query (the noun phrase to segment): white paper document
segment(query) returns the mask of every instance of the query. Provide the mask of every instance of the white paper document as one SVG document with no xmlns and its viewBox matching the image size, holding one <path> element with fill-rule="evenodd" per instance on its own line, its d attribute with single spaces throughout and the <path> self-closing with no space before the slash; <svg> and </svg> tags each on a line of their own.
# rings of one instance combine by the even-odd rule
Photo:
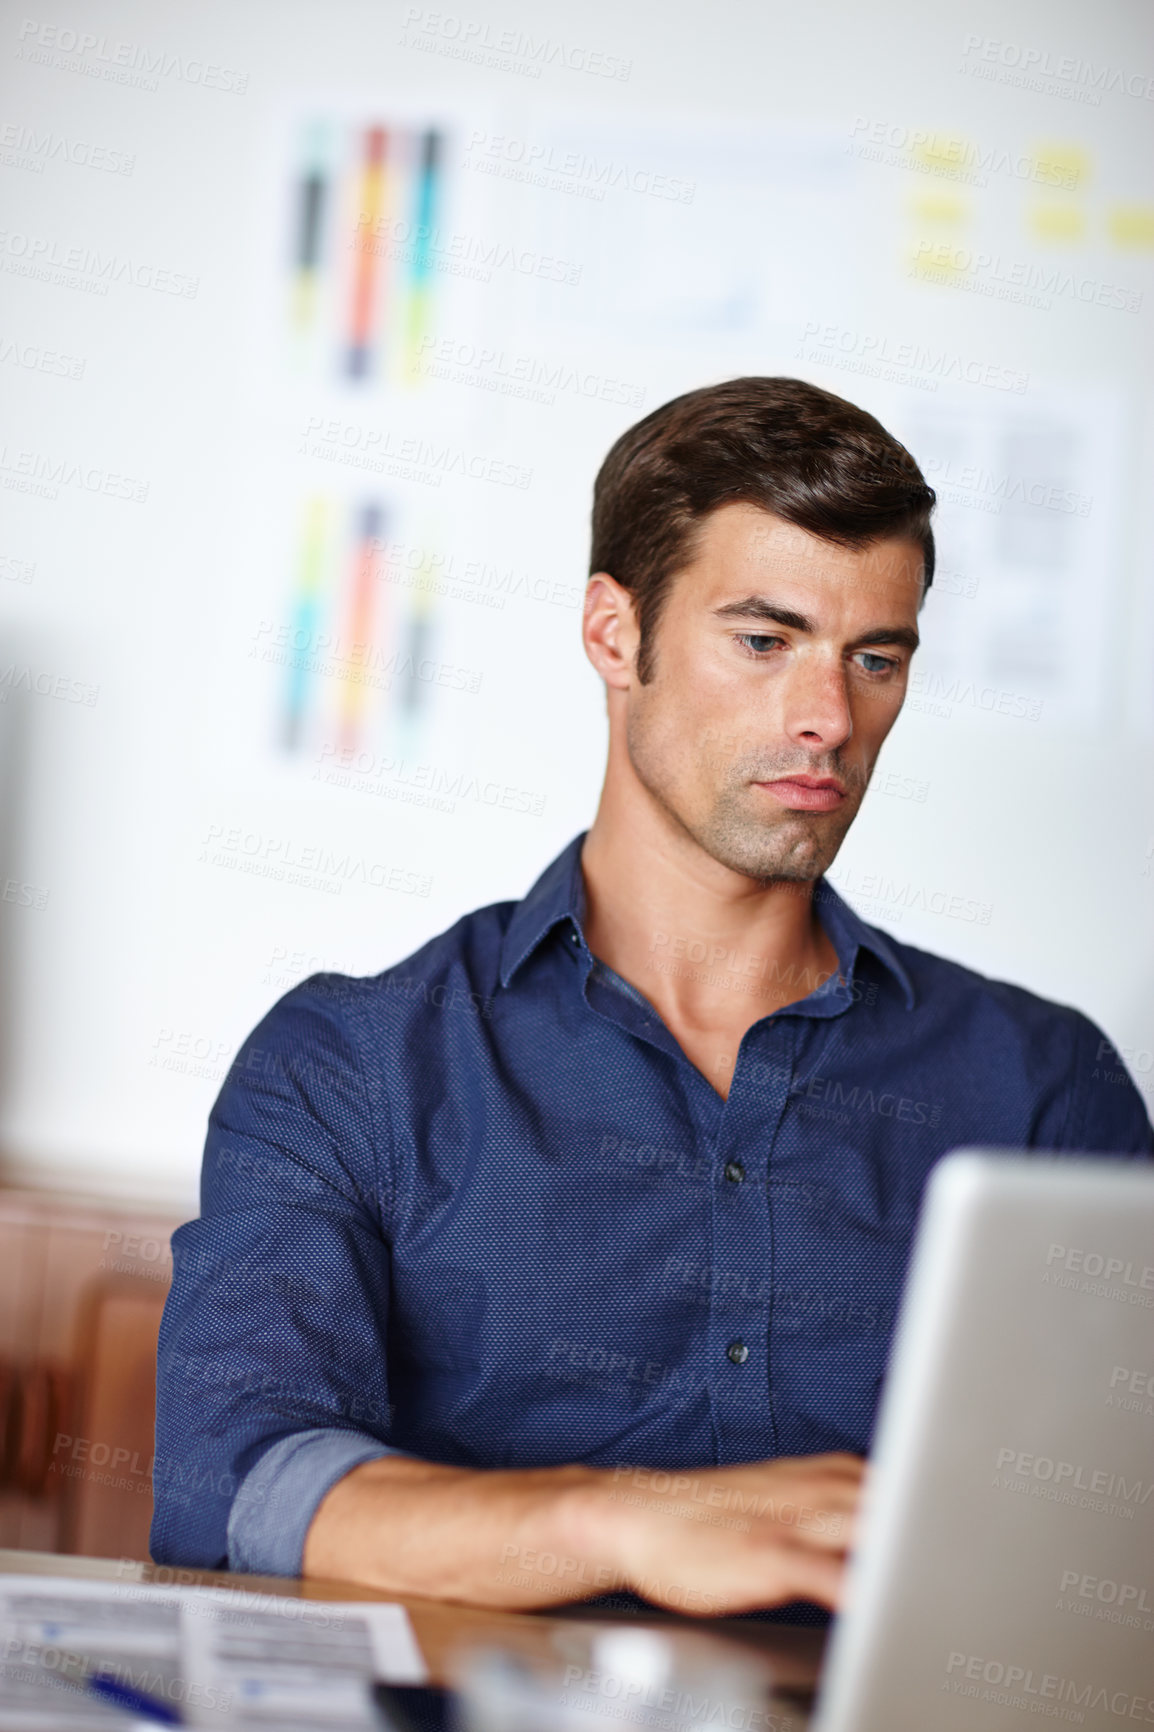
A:
<svg viewBox="0 0 1154 1732">
<path fill-rule="evenodd" d="M 370 1697 L 373 1680 L 420 1684 L 428 1675 L 406 1611 L 396 1604 L 316 1601 L 215 1588 L 186 1588 L 37 1576 L 0 1576 L 0 1732 L 38 1732 L 145 1724 L 127 1706 L 113 1705 L 75 1681 L 78 1661 L 124 1688 L 169 1706 L 188 1726 L 274 1728 L 279 1732 L 309 1732 L 316 1727 L 365 1728 L 380 1726 Z"/>
</svg>

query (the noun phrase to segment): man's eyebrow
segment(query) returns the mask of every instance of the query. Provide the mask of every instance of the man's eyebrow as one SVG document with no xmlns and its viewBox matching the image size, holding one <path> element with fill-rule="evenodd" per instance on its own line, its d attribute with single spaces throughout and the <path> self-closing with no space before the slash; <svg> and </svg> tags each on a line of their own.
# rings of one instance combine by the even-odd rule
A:
<svg viewBox="0 0 1154 1732">
<path fill-rule="evenodd" d="M 778 624 L 802 633 L 813 634 L 817 629 L 814 621 L 807 616 L 780 605 L 766 597 L 755 594 L 714 609 L 713 616 L 720 619 L 736 619 Z M 857 637 L 849 647 L 854 648 L 883 644 L 906 648 L 912 653 L 919 647 L 920 639 L 916 630 L 906 625 L 880 625 L 868 629 Z"/>
<path fill-rule="evenodd" d="M 920 638 L 915 629 L 905 626 L 879 626 L 859 635 L 848 647 L 854 649 L 875 645 L 885 645 L 907 648 L 911 654 L 919 648 Z"/>
<path fill-rule="evenodd" d="M 715 617 L 750 619 L 775 623 L 806 633 L 812 633 L 816 629 L 813 621 L 806 616 L 784 607 L 763 596 L 752 594 L 739 601 L 732 602 L 713 610 Z"/>
</svg>

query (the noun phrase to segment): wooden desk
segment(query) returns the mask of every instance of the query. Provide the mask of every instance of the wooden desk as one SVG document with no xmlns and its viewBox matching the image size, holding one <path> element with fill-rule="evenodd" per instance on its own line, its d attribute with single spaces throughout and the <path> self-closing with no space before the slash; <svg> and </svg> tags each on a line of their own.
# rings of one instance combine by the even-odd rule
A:
<svg viewBox="0 0 1154 1732">
<path fill-rule="evenodd" d="M 207 1586 L 323 1601 L 366 1600 L 400 1601 L 407 1608 L 433 1682 L 450 1685 L 458 1661 L 471 1648 L 497 1645 L 534 1662 L 556 1664 L 570 1643 L 574 1654 L 582 1650 L 596 1627 L 621 1626 L 661 1629 L 683 1652 L 701 1651 L 701 1644 L 737 1644 L 748 1654 L 751 1650 L 763 1658 L 767 1673 L 784 1695 L 770 1699 L 769 1707 L 775 1718 L 763 1732 L 805 1732 L 808 1721 L 803 1699 L 815 1682 L 825 1637 L 823 1630 L 740 1620 L 694 1620 L 652 1611 L 637 1617 L 574 1605 L 555 1612 L 511 1613 L 384 1594 L 355 1584 L 200 1571 L 137 1562 L 5 1549 L 0 1550 L 0 1573 L 69 1576 L 173 1586 Z"/>
</svg>

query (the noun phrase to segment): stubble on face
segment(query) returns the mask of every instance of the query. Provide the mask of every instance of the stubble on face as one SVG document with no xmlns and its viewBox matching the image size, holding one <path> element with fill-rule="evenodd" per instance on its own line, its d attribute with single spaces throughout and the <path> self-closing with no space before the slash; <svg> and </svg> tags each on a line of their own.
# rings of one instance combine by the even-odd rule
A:
<svg viewBox="0 0 1154 1732">
<path fill-rule="evenodd" d="M 659 670 L 646 686 L 633 689 L 626 727 L 626 746 L 636 776 L 665 814 L 710 857 L 734 872 L 756 880 L 811 883 L 829 869 L 856 814 L 865 791 L 866 778 L 832 754 L 824 762 L 799 761 L 796 751 L 774 759 L 764 751 L 727 758 L 724 736 L 701 741 L 699 760 L 709 791 L 701 810 L 694 810 L 685 799 L 674 768 L 678 752 L 687 748 L 678 731 L 676 706 L 666 704 L 661 693 L 661 676 Z M 838 776 L 846 786 L 846 800 L 830 813 L 791 811 L 777 805 L 770 793 L 750 785 L 792 773 Z"/>
</svg>

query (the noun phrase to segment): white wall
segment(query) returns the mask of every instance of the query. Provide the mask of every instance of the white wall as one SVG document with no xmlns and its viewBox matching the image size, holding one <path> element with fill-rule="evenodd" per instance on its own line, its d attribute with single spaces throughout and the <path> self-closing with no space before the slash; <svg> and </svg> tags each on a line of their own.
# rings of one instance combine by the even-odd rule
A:
<svg viewBox="0 0 1154 1732">
<path fill-rule="evenodd" d="M 912 0 L 572 6 L 504 0 L 495 9 L 269 0 L 148 6 L 90 0 L 0 22 L 3 444 L 0 583 L 0 1149 L 9 1178 L 193 1200 L 206 1114 L 237 1043 L 291 981 L 325 965 L 365 974 L 397 960 L 470 907 L 520 893 L 594 810 L 605 742 L 602 694 L 579 645 L 590 488 L 600 458 L 621 429 L 680 390 L 742 372 L 799 374 L 864 403 L 909 441 L 942 493 L 939 579 L 923 613 L 923 671 L 833 875 L 868 917 L 904 938 L 1088 1011 L 1123 1047 L 1148 1094 L 1154 1090 L 1154 834 L 1149 382 L 1154 281 L 1154 18 L 1144 0 L 1020 0 L 934 10 Z M 286 255 L 303 124 L 326 116 L 336 146 L 369 123 L 441 127 L 449 141 L 427 334 L 449 378 L 339 380 L 322 353 L 291 343 Z M 390 538 L 434 556 L 458 584 L 430 600 L 424 711 L 406 733 L 394 689 L 369 688 L 359 739 L 380 773 L 349 787 L 319 780 L 333 713 L 315 712 L 297 753 L 275 744 L 288 670 L 259 654 L 292 624 L 302 511 L 317 493 L 341 512 L 367 490 L 387 504 Z M 404 648 L 415 591 L 377 581 L 375 638 L 385 656 Z M 415 779 L 469 777 L 502 809 L 466 790 L 447 811 L 401 799 Z M 327 849 L 326 882 L 295 885 L 241 867 Z M 334 459 L 369 452 L 392 467 L 382 475 Z M 522 586 L 514 593 L 477 578 L 487 568 Z M 405 231 L 384 224 L 400 271 Z"/>
</svg>

